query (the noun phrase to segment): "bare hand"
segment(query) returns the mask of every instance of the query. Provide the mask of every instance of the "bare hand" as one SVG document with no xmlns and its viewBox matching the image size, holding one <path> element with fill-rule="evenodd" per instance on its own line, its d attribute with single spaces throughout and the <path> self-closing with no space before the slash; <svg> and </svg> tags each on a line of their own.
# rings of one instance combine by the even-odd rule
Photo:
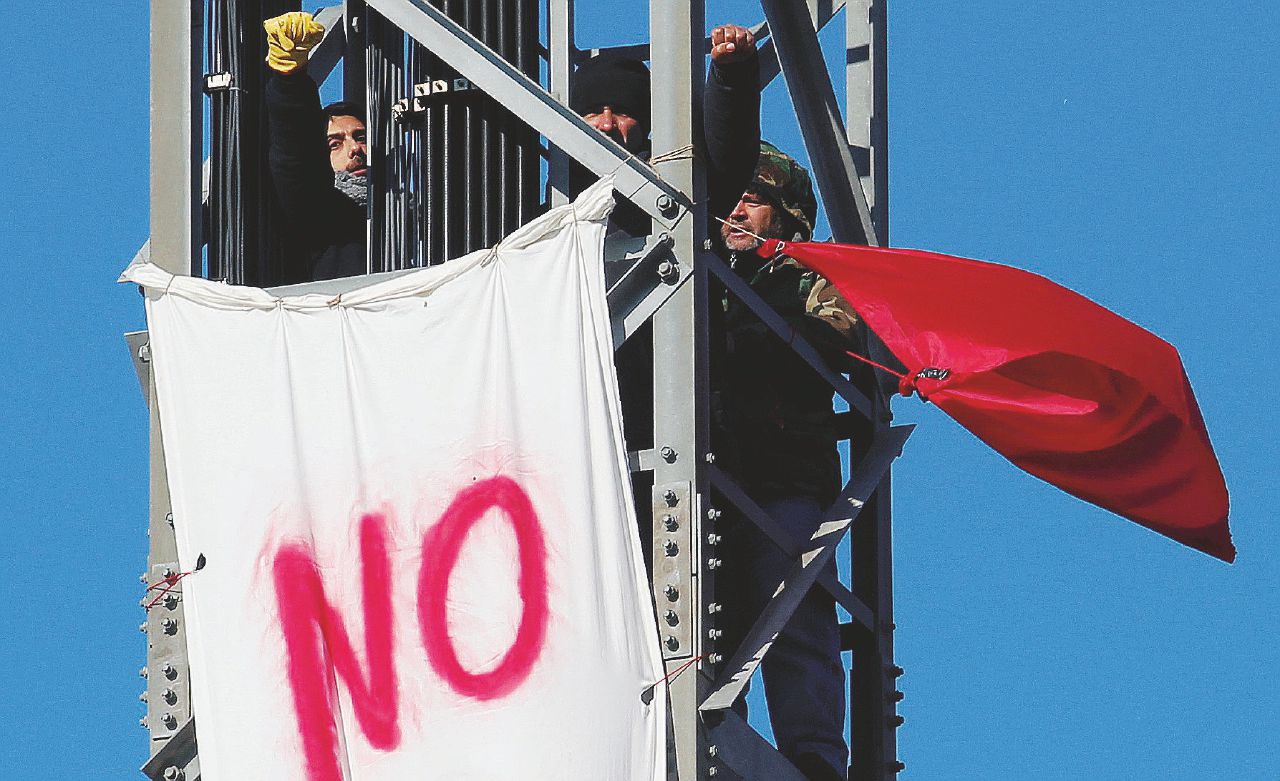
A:
<svg viewBox="0 0 1280 781">
<path fill-rule="evenodd" d="M 756 51 L 754 35 L 747 29 L 737 25 L 720 25 L 712 30 L 711 41 L 712 41 L 711 58 L 714 64 L 720 65 L 747 60 L 754 56 Z"/>
</svg>

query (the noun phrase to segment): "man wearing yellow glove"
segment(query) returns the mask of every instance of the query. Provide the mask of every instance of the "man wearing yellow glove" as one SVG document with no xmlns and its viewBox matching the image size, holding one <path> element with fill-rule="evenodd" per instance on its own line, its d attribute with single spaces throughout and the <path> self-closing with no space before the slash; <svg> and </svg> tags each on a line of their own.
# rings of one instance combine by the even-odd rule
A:
<svg viewBox="0 0 1280 781">
<path fill-rule="evenodd" d="M 264 21 L 268 46 L 267 65 L 273 72 L 265 85 L 269 140 L 268 154 L 272 183 L 286 220 L 283 229 L 288 253 L 285 282 L 292 283 L 366 274 L 366 234 L 368 183 L 366 132 L 363 108 L 340 102 L 321 108 L 318 87 L 306 70 L 309 54 L 322 38 L 325 30 L 309 13 L 292 12 Z"/>
</svg>

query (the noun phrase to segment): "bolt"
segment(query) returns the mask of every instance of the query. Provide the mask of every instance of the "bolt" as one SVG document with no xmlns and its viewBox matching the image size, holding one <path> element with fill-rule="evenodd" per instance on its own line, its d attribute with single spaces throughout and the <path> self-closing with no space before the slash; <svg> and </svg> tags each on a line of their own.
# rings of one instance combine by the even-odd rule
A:
<svg viewBox="0 0 1280 781">
<path fill-rule="evenodd" d="M 712 653 L 707 656 L 707 662 L 712 665 L 720 663 L 723 659 L 722 655 L 718 653 Z"/>
<path fill-rule="evenodd" d="M 889 676 L 894 678 L 902 676 L 905 671 L 902 667 L 895 665 L 886 666 L 885 671 Z"/>
<path fill-rule="evenodd" d="M 673 211 L 676 205 L 673 199 L 669 196 L 664 194 L 659 196 L 656 201 L 657 208 L 665 215 Z"/>
<path fill-rule="evenodd" d="M 711 521 L 715 521 L 719 519 L 722 515 L 721 511 L 713 508 L 709 508 L 707 512 L 707 519 Z"/>
<path fill-rule="evenodd" d="M 667 585 L 664 590 L 664 594 L 668 600 L 673 602 L 678 600 L 679 596 L 679 590 L 673 585 Z"/>
<path fill-rule="evenodd" d="M 702 243 L 702 249 L 705 251 L 711 251 L 713 248 L 713 243 L 711 239 L 704 239 Z"/>
<path fill-rule="evenodd" d="M 899 702 L 904 699 L 905 695 L 902 691 L 895 691 L 885 696 L 886 700 L 890 702 Z"/>
<path fill-rule="evenodd" d="M 678 649 L 680 644 L 678 639 L 674 636 L 669 635 L 665 641 L 666 646 L 669 650 L 674 651 Z"/>
<path fill-rule="evenodd" d="M 892 727 L 899 727 L 903 725 L 905 721 L 905 717 L 901 715 L 893 715 L 887 719 L 887 723 Z"/>
<path fill-rule="evenodd" d="M 176 728 L 178 723 L 176 717 L 171 713 L 165 713 L 162 718 L 163 723 L 165 727 L 171 730 Z"/>
<path fill-rule="evenodd" d="M 657 242 L 668 247 L 674 246 L 675 240 L 668 232 L 660 232 L 657 237 Z"/>
<path fill-rule="evenodd" d="M 143 633 L 148 633 L 148 625 L 145 621 L 139 625 L 139 631 Z"/>
<path fill-rule="evenodd" d="M 140 362 L 145 363 L 149 363 L 151 359 L 149 343 L 144 343 L 138 347 L 137 356 Z"/>
<path fill-rule="evenodd" d="M 679 615 L 673 610 L 667 610 L 664 617 L 668 624 L 673 626 L 679 623 Z"/>
<path fill-rule="evenodd" d="M 704 457 L 705 462 L 709 464 L 714 464 L 716 460 L 715 454 L 711 452 L 707 452 Z"/>
<path fill-rule="evenodd" d="M 663 446 L 660 451 L 660 454 L 663 459 L 669 463 L 675 462 L 676 457 L 676 451 L 672 448 L 668 446 Z"/>
<path fill-rule="evenodd" d="M 899 773 L 905 769 L 905 764 L 900 761 L 896 760 L 891 762 L 887 763 L 887 767 L 891 772 L 895 773 Z"/>
<path fill-rule="evenodd" d="M 174 524 L 174 517 L 172 512 L 168 512 L 166 515 L 166 522 L 172 527 Z M 171 574 L 172 570 L 166 570 L 166 578 Z"/>
<path fill-rule="evenodd" d="M 177 679 L 178 671 L 171 663 L 165 663 L 161 669 L 162 674 L 169 680 Z"/>
<path fill-rule="evenodd" d="M 659 277 L 663 282 L 672 283 L 678 274 L 677 266 L 671 262 L 664 260 L 658 266 L 656 270 Z"/>
<path fill-rule="evenodd" d="M 164 606 L 169 610 L 175 610 L 179 602 L 178 597 L 173 594 L 168 594 L 164 599 Z"/>
<path fill-rule="evenodd" d="M 707 536 L 707 544 L 713 546 L 719 543 L 722 538 L 720 534 L 710 533 Z"/>
<path fill-rule="evenodd" d="M 149 674 L 149 669 L 145 666 L 139 669 L 138 676 L 144 679 L 148 678 Z"/>
<path fill-rule="evenodd" d="M 353 33 L 358 33 L 360 30 L 360 16 L 352 16 L 349 20 L 350 24 L 350 28 Z"/>
<path fill-rule="evenodd" d="M 175 766 L 168 766 L 163 773 L 163 779 L 166 781 L 181 781 L 185 778 L 185 774 L 183 770 Z"/>
<path fill-rule="evenodd" d="M 718 746 L 713 744 L 708 746 L 708 756 L 714 757 L 718 755 Z"/>
<path fill-rule="evenodd" d="M 673 532 L 679 529 L 679 524 L 676 518 L 670 514 L 665 514 L 662 519 L 664 527 L 668 532 Z"/>
<path fill-rule="evenodd" d="M 720 559 L 716 558 L 712 558 L 707 560 L 707 569 L 716 569 L 720 567 L 722 563 Z"/>
<path fill-rule="evenodd" d="M 678 546 L 676 542 L 671 540 L 664 541 L 664 551 L 667 557 L 675 557 L 678 553 Z"/>
<path fill-rule="evenodd" d="M 148 720 L 144 717 L 139 719 L 139 726 L 143 728 L 148 728 Z"/>
<path fill-rule="evenodd" d="M 176 634 L 178 627 L 177 621 L 171 618 L 166 618 L 161 622 L 164 633 L 171 635 Z"/>
<path fill-rule="evenodd" d="M 707 768 L 707 776 L 714 776 L 718 775 L 718 767 L 712 766 Z"/>
<path fill-rule="evenodd" d="M 145 703 L 149 701 L 149 695 L 147 691 L 144 691 L 139 694 L 139 701 Z"/>
<path fill-rule="evenodd" d="M 722 608 L 721 604 L 716 602 L 712 602 L 707 605 L 707 610 L 708 614 L 715 614 L 721 612 Z"/>
<path fill-rule="evenodd" d="M 144 572 L 139 575 L 139 582 L 145 585 L 148 584 L 149 580 L 148 573 Z"/>
<path fill-rule="evenodd" d="M 165 567 L 162 573 L 163 579 L 167 580 L 173 577 L 175 573 L 173 569 L 169 567 Z"/>
<path fill-rule="evenodd" d="M 722 636 L 723 632 L 721 630 L 713 628 L 708 630 L 708 638 L 713 641 L 718 639 Z"/>
<path fill-rule="evenodd" d="M 678 501 L 678 496 L 675 491 L 671 489 L 667 489 L 663 494 L 665 502 L 670 506 L 675 506 Z"/>
<path fill-rule="evenodd" d="M 176 704 L 178 697 L 177 693 L 171 688 L 167 688 L 163 691 L 162 696 L 167 704 L 171 705 Z"/>
</svg>

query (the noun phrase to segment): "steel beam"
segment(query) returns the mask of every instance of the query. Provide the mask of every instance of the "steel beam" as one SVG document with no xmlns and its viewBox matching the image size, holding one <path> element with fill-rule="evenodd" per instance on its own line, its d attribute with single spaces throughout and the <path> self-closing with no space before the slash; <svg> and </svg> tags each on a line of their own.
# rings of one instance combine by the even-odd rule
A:
<svg viewBox="0 0 1280 781">
<path fill-rule="evenodd" d="M 597 131 L 520 71 L 480 42 L 463 28 L 425 0 L 371 0 L 366 4 L 380 13 L 548 139 L 552 143 L 599 176 L 614 175 L 614 190 L 632 201 L 665 228 L 672 226 L 691 209 L 692 201 L 681 189 L 663 180 L 649 166 Z M 676 148 L 654 143 L 657 150 Z"/>
<path fill-rule="evenodd" d="M 742 515 L 753 523 L 790 559 L 800 556 L 800 541 L 791 539 L 770 515 L 748 496 L 726 472 L 712 465 L 709 470 L 710 485 L 731 504 Z M 874 629 L 875 619 L 872 610 L 856 596 L 830 572 L 821 572 L 817 581 L 852 617 L 866 629 Z"/>
<path fill-rule="evenodd" d="M 858 183 L 858 172 L 848 143 L 843 121 L 812 20 L 804 8 L 784 0 L 762 0 L 762 5 L 769 23 L 771 34 L 799 123 L 826 213 L 836 242 L 877 245 L 876 237 L 866 197 Z"/>
<path fill-rule="evenodd" d="M 899 454 L 914 426 L 899 426 L 886 429 L 872 444 L 869 451 L 840 495 L 826 513 L 788 574 L 740 644 L 699 707 L 700 711 L 728 709 L 745 689 L 752 675 L 804 596 L 835 553 L 836 544 L 860 513 L 887 473 L 893 461 Z"/>
<path fill-rule="evenodd" d="M 885 0 L 848 0 L 845 18 L 846 44 L 846 118 L 847 140 L 853 151 L 863 191 L 866 195 L 879 246 L 889 246 L 888 215 L 887 89 L 886 49 L 887 45 Z"/>
<path fill-rule="evenodd" d="M 171 273 L 185 275 L 199 269 L 201 241 L 201 200 L 202 106 L 204 5 L 202 0 L 151 0 L 151 54 L 150 117 L 151 159 L 150 172 L 151 256 L 157 264 Z"/>
<path fill-rule="evenodd" d="M 773 40 L 771 37 L 760 44 L 758 49 L 760 60 L 760 82 L 762 90 L 767 86 L 780 74 L 781 70 Z M 808 0 L 809 13 L 816 31 L 821 31 L 846 4 L 846 0 Z M 763 27 L 763 34 L 768 34 L 768 28 L 766 23 Z"/>
<path fill-rule="evenodd" d="M 766 779 L 770 781 L 805 781 L 804 776 L 784 757 L 740 716 L 732 710 L 725 710 L 716 715 L 720 719 L 708 727 L 709 750 L 714 746 L 716 757 L 732 771 L 745 779 Z"/>
<path fill-rule="evenodd" d="M 663 610 L 674 610 L 687 643 L 663 646 L 668 674 L 682 663 L 710 652 L 702 618 L 709 590 L 708 573 L 702 568 L 703 523 L 706 501 L 704 458 L 709 440 L 709 383 L 707 361 L 707 279 L 697 259 L 707 232 L 702 164 L 689 156 L 660 164 L 662 178 L 688 197 L 695 206 L 667 228 L 676 264 L 696 270 L 693 278 L 675 291 L 653 317 L 654 448 L 660 455 L 653 471 L 653 542 L 655 557 L 652 576 L 655 594 L 664 594 L 667 581 L 663 569 L 670 563 L 686 575 L 684 587 L 673 603 L 662 596 Z M 701 92 L 704 81 L 704 4 L 685 0 L 650 0 L 652 144 L 655 153 L 684 148 L 701 138 Z M 670 706 L 669 769 L 682 781 L 697 779 L 715 763 L 707 754 L 696 708 L 706 679 L 696 667 L 667 686 Z M 667 485 L 689 485 L 691 502 L 680 526 L 673 531 L 660 519 L 672 511 Z"/>
<path fill-rule="evenodd" d="M 346 50 L 346 30 L 343 4 L 319 9 L 314 15 L 317 22 L 325 27 L 325 33 L 320 43 L 313 47 L 308 59 L 307 72 L 318 85 L 324 82 L 340 62 Z"/>
<path fill-rule="evenodd" d="M 550 94 L 565 106 L 569 106 L 576 48 L 574 41 L 574 0 L 548 0 L 548 65 Z M 566 204 L 572 196 L 569 179 L 570 165 L 569 157 L 564 151 L 553 145 L 549 151 L 548 172 L 548 183 L 550 190 L 550 207 Z"/>
</svg>

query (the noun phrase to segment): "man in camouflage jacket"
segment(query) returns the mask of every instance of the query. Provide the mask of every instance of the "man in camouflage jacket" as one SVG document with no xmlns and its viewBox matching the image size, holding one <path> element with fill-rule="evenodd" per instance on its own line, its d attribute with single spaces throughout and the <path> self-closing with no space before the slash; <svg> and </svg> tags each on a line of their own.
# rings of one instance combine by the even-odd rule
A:
<svg viewBox="0 0 1280 781">
<path fill-rule="evenodd" d="M 841 488 L 841 474 L 831 387 L 739 300 L 726 292 L 713 303 L 713 447 L 719 462 L 796 542 L 807 539 Z M 774 146 L 763 142 L 753 180 L 721 230 L 722 247 L 734 272 L 816 348 L 835 359 L 856 346 L 858 316 L 828 281 L 789 258 L 763 259 L 754 252 L 764 239 L 810 240 L 817 204 L 807 170 Z M 764 688 L 779 750 L 812 780 L 845 779 L 848 756 L 843 734 L 845 687 L 836 613 L 832 596 L 817 587 L 811 589 L 763 660 Z M 794 563 L 748 520 L 727 514 L 722 524 L 725 565 L 716 587 L 726 615 L 726 649 L 735 648 Z"/>
</svg>

